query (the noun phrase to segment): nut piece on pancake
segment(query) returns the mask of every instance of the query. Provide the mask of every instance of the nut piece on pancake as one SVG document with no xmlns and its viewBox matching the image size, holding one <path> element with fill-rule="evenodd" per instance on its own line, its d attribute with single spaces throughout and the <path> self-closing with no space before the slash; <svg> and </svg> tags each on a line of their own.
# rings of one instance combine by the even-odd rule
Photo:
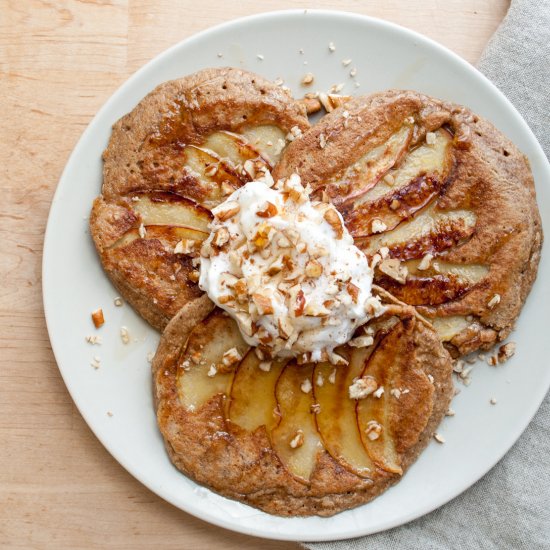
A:
<svg viewBox="0 0 550 550">
<path fill-rule="evenodd" d="M 284 90 L 260 76 L 237 68 L 205 69 L 192 75 L 160 85 L 140 102 L 135 109 L 115 124 L 109 144 L 105 151 L 102 195 L 95 200 L 90 219 L 91 232 L 105 270 L 122 295 L 151 324 L 160 331 L 183 305 L 199 298 L 197 259 L 201 243 L 207 236 L 211 210 L 237 188 L 273 167 L 288 141 L 293 140 L 309 127 L 305 109 Z"/>
<path fill-rule="evenodd" d="M 453 393 L 451 359 L 433 329 L 410 307 L 398 302 L 381 289 L 375 289 L 387 306 L 385 314 L 358 330 L 352 346 L 343 346 L 337 351 L 349 361 L 348 365 L 336 367 L 327 362 L 299 365 L 292 359 L 266 361 L 245 343 L 234 320 L 218 309 L 204 296 L 184 307 L 167 326 L 153 363 L 155 402 L 158 422 L 169 456 L 178 469 L 196 481 L 225 496 L 282 516 L 331 515 L 370 501 L 398 480 L 429 442 L 447 409 Z M 229 354 L 239 359 L 229 363 L 223 359 Z"/>
<path fill-rule="evenodd" d="M 371 258 L 381 255 L 374 281 L 431 320 L 445 345 L 454 356 L 488 348 L 509 335 L 536 276 L 542 240 L 542 231 L 531 171 L 525 156 L 490 123 L 463 107 L 434 99 L 415 92 L 394 90 L 354 99 L 327 115 L 295 144 L 286 149 L 273 174 L 276 179 L 295 172 L 320 195 L 338 207 L 355 242 Z"/>
</svg>

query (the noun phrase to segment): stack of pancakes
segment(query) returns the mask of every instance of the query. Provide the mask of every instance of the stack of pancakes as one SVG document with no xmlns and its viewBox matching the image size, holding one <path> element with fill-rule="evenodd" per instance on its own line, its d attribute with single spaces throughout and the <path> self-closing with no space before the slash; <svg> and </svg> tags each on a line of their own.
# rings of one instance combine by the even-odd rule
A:
<svg viewBox="0 0 550 550">
<path fill-rule="evenodd" d="M 126 300 L 163 335 L 153 363 L 155 403 L 159 427 L 172 463 L 188 476 L 220 493 L 278 515 L 330 515 L 369 501 L 398 480 L 430 440 L 447 409 L 452 396 L 452 359 L 479 349 L 487 349 L 508 336 L 536 276 L 542 235 L 532 176 L 525 156 L 496 128 L 467 109 L 409 91 L 389 91 L 349 100 L 310 127 L 303 102 L 294 100 L 288 91 L 243 69 L 208 69 L 158 87 L 115 125 L 105 156 L 102 194 L 95 200 L 90 221 L 93 238 L 106 273 Z M 386 313 L 364 327 L 373 337 L 370 346 L 339 348 L 349 365 L 335 368 L 327 363 L 300 365 L 291 360 L 274 362 L 269 371 L 261 370 L 259 358 L 243 339 L 234 321 L 211 302 L 197 287 L 200 243 L 209 235 L 210 210 L 265 168 L 277 179 L 296 173 L 313 188 L 313 199 L 330 200 L 339 209 L 355 242 L 376 266 L 374 291 L 386 306 Z M 348 389 L 357 378 L 376 380 L 377 391 L 361 399 L 350 399 Z M 222 364 L 225 351 L 235 348 L 240 359 L 213 376 L 208 367 Z"/>
</svg>

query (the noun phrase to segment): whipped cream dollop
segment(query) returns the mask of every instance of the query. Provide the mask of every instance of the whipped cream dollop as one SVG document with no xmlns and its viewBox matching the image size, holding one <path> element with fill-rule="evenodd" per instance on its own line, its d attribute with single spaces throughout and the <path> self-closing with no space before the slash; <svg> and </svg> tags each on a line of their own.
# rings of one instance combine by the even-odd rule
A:
<svg viewBox="0 0 550 550">
<path fill-rule="evenodd" d="M 336 364 L 346 361 L 333 350 L 351 339 L 357 328 L 385 309 L 371 292 L 373 272 L 364 253 L 356 247 L 337 210 L 330 203 L 310 201 L 309 190 L 302 186 L 298 174 L 274 184 L 268 173 L 261 181 L 252 181 L 234 192 L 228 199 L 213 210 L 214 218 L 210 225 L 211 235 L 202 245 L 199 287 L 220 307 L 236 320 L 247 343 L 258 348 L 259 354 L 268 357 L 297 357 L 299 362 L 328 360 Z"/>
</svg>

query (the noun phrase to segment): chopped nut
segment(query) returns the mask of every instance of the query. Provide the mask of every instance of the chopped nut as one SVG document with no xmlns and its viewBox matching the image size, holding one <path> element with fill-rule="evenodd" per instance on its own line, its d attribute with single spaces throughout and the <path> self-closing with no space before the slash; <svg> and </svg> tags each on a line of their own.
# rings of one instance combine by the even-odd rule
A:
<svg viewBox="0 0 550 550">
<path fill-rule="evenodd" d="M 144 239 L 146 236 L 146 231 L 145 227 L 143 223 L 141 223 L 138 229 L 138 233 L 141 239 Z"/>
<path fill-rule="evenodd" d="M 194 270 L 189 273 L 189 280 L 192 282 L 197 283 L 199 280 L 200 276 L 200 272 L 196 270 Z"/>
<path fill-rule="evenodd" d="M 117 307 L 121 307 L 123 305 L 123 301 L 121 297 L 115 297 L 114 300 L 114 305 Z"/>
<path fill-rule="evenodd" d="M 434 384 L 434 379 L 433 375 L 429 374 L 428 373 L 427 377 L 430 383 L 433 384 Z"/>
<path fill-rule="evenodd" d="M 450 417 L 455 416 L 456 413 L 455 412 L 452 408 L 450 408 L 445 412 L 445 416 L 449 416 Z"/>
<path fill-rule="evenodd" d="M 342 65 L 345 67 L 351 64 L 352 60 L 353 59 L 345 59 L 343 60 L 342 61 Z"/>
<path fill-rule="evenodd" d="M 238 202 L 234 201 L 229 201 L 222 204 L 212 210 L 213 215 L 221 221 L 226 221 L 237 214 L 240 210 L 240 206 Z"/>
<path fill-rule="evenodd" d="M 123 326 L 120 329 L 120 336 L 122 341 L 125 345 L 129 343 L 130 341 L 130 336 L 127 327 Z"/>
<path fill-rule="evenodd" d="M 397 259 L 384 259 L 378 267 L 380 271 L 387 275 L 401 284 L 405 284 L 408 274 L 408 270 L 406 266 L 401 265 L 401 262 Z"/>
<path fill-rule="evenodd" d="M 215 364 L 211 364 L 207 373 L 207 376 L 210 377 L 214 377 L 217 373 L 218 371 Z"/>
<path fill-rule="evenodd" d="M 224 196 L 227 196 L 232 194 L 235 190 L 233 186 L 226 180 L 224 180 L 221 184 L 221 190 Z"/>
<path fill-rule="evenodd" d="M 385 387 L 381 386 L 372 394 L 377 398 L 380 398 L 384 393 L 384 388 Z"/>
<path fill-rule="evenodd" d="M 270 361 L 260 361 L 259 365 L 258 365 L 261 371 L 268 372 L 270 371 L 272 366 L 272 362 Z"/>
<path fill-rule="evenodd" d="M 433 255 L 429 253 L 425 255 L 424 255 L 421 261 L 418 265 L 418 270 L 425 270 L 429 268 L 432 260 L 433 259 Z"/>
<path fill-rule="evenodd" d="M 313 278 L 317 278 L 321 276 L 323 272 L 323 268 L 320 262 L 316 260 L 311 259 L 306 263 L 305 268 L 305 273 L 307 277 Z"/>
<path fill-rule="evenodd" d="M 513 342 L 509 342 L 504 344 L 499 347 L 498 354 L 498 362 L 503 363 L 509 359 L 515 354 L 516 348 L 516 344 Z"/>
<path fill-rule="evenodd" d="M 266 203 L 263 208 L 262 210 L 256 212 L 256 215 L 261 218 L 270 218 L 278 214 L 278 210 L 275 204 L 272 203 L 268 201 L 266 201 Z"/>
<path fill-rule="evenodd" d="M 104 323 L 105 322 L 103 312 L 101 308 L 100 308 L 96 310 L 95 310 L 91 315 L 95 328 L 100 328 Z"/>
<path fill-rule="evenodd" d="M 231 367 L 239 363 L 243 358 L 235 346 L 225 352 L 222 357 L 222 362 L 226 367 Z"/>
<path fill-rule="evenodd" d="M 296 434 L 290 442 L 289 444 L 291 448 L 295 449 L 300 447 L 303 445 L 304 441 L 304 434 L 302 430 L 297 430 Z"/>
<path fill-rule="evenodd" d="M 322 387 L 324 384 L 324 378 L 322 374 L 323 373 L 319 373 L 316 379 L 316 385 L 320 387 Z"/>
<path fill-rule="evenodd" d="M 487 364 L 490 366 L 496 366 L 498 363 L 498 359 L 497 355 L 492 355 L 487 358 Z"/>
<path fill-rule="evenodd" d="M 229 242 L 230 238 L 230 234 L 228 229 L 223 226 L 217 229 L 213 235 L 212 243 L 215 247 L 220 248 Z"/>
<path fill-rule="evenodd" d="M 329 383 L 334 384 L 336 379 L 336 369 L 333 369 L 333 370 L 329 376 L 328 379 Z"/>
<path fill-rule="evenodd" d="M 442 435 L 438 433 L 434 433 L 434 436 L 433 436 L 436 441 L 441 444 L 445 443 L 445 439 Z"/>
<path fill-rule="evenodd" d="M 501 299 L 501 297 L 499 294 L 495 294 L 488 303 L 487 305 L 489 309 L 492 309 L 493 308 L 500 303 Z"/>
<path fill-rule="evenodd" d="M 321 406 L 319 403 L 315 403 L 310 406 L 310 412 L 314 414 L 319 414 L 321 410 Z"/>
<path fill-rule="evenodd" d="M 372 233 L 379 233 L 383 232 L 387 230 L 387 226 L 385 223 L 378 219 L 374 219 L 371 225 L 371 229 Z"/>
<path fill-rule="evenodd" d="M 305 86 L 308 86 L 312 84 L 314 80 L 314 75 L 311 73 L 306 73 L 303 77 L 301 81 L 301 84 Z"/>
<path fill-rule="evenodd" d="M 348 342 L 348 345 L 352 347 L 361 348 L 371 346 L 374 342 L 373 337 L 369 335 L 363 335 L 365 336 L 361 336 L 354 338 Z"/>
<path fill-rule="evenodd" d="M 334 52 L 336 48 L 334 43 L 333 42 L 329 42 L 328 47 L 328 48 L 330 52 Z"/>
<path fill-rule="evenodd" d="M 307 394 L 311 392 L 312 388 L 312 385 L 310 379 L 306 378 L 302 383 L 300 387 L 300 388 L 302 392 Z"/>
<path fill-rule="evenodd" d="M 393 199 L 389 206 L 391 210 L 397 210 L 401 205 L 400 201 L 396 199 Z"/>
<path fill-rule="evenodd" d="M 349 73 L 350 77 L 354 78 L 357 74 L 357 68 L 355 67 L 353 67 L 350 71 Z M 357 87 L 357 82 L 356 85 Z"/>
<path fill-rule="evenodd" d="M 349 386 L 348 390 L 350 399 L 363 399 L 378 389 L 378 385 L 375 379 L 371 376 L 367 376 L 363 378 L 359 378 L 353 382 L 353 384 Z"/>
<path fill-rule="evenodd" d="M 346 289 L 351 298 L 353 303 L 357 304 L 360 291 L 360 288 L 351 282 L 347 282 Z"/>
<path fill-rule="evenodd" d="M 97 335 L 89 335 L 85 337 L 86 342 L 90 343 L 92 345 L 101 345 L 102 341 L 102 340 L 101 336 Z"/>
<path fill-rule="evenodd" d="M 456 373 L 462 373 L 464 369 L 464 361 L 457 359 L 453 366 L 453 371 Z"/>
<path fill-rule="evenodd" d="M 280 318 L 279 317 L 278 322 L 279 333 L 282 338 L 286 340 L 287 339 L 292 335 L 294 331 L 294 327 L 293 326 L 287 318 Z"/>
<path fill-rule="evenodd" d="M 99 369 L 101 365 L 100 362 L 101 361 L 99 356 L 94 356 L 92 360 L 91 365 L 95 370 Z"/>
<path fill-rule="evenodd" d="M 321 133 L 319 136 L 319 147 L 322 149 L 324 149 L 326 145 L 327 141 L 326 137 L 324 133 Z"/>
<path fill-rule="evenodd" d="M 389 186 L 393 186 L 395 182 L 395 179 L 393 175 L 389 173 L 384 176 L 383 181 Z"/>
<path fill-rule="evenodd" d="M 344 88 L 345 84 L 343 83 L 338 83 L 340 84 L 335 84 L 331 87 L 330 92 L 332 94 L 337 94 Z"/>
<path fill-rule="evenodd" d="M 196 244 L 196 241 L 188 239 L 183 239 L 179 241 L 174 249 L 174 253 L 177 254 L 189 254 L 193 251 Z"/>
<path fill-rule="evenodd" d="M 342 222 L 337 212 L 332 208 L 328 208 L 325 212 L 323 217 L 327 222 L 333 229 L 336 234 L 336 239 L 341 239 L 343 236 L 343 227 Z"/>
<path fill-rule="evenodd" d="M 258 292 L 252 293 L 252 298 L 257 308 L 260 315 L 269 315 L 274 313 L 273 305 L 270 297 Z"/>
<path fill-rule="evenodd" d="M 370 440 L 374 440 L 378 439 L 382 431 L 382 426 L 376 421 L 372 420 L 367 423 L 367 428 L 366 426 L 365 432 L 367 436 Z"/>
<path fill-rule="evenodd" d="M 494 405 L 497 404 L 497 399 L 494 397 L 493 396 L 490 400 L 490 404 Z"/>
<path fill-rule="evenodd" d="M 390 390 L 390 394 L 395 397 L 395 398 L 399 400 L 401 395 L 401 390 L 400 390 L 397 388 L 393 388 Z"/>
</svg>

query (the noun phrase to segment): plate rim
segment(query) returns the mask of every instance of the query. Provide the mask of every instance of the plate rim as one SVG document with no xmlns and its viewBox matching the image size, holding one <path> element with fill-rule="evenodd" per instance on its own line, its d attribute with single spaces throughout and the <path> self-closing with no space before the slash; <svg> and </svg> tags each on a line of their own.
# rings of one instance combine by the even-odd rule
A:
<svg viewBox="0 0 550 550">
<path fill-rule="evenodd" d="M 308 15 L 339 18 L 339 23 L 346 20 L 358 21 L 400 34 L 433 48 L 449 57 L 478 79 L 503 101 L 507 108 L 507 116 L 513 116 L 530 138 L 534 154 L 541 158 L 544 169 L 550 178 L 550 165 L 540 144 L 525 120 L 506 96 L 486 77 L 471 64 L 454 52 L 436 41 L 415 31 L 390 21 L 349 11 L 321 9 L 286 9 L 269 11 L 229 20 L 202 30 L 172 45 L 155 56 L 130 75 L 106 100 L 89 122 L 70 153 L 58 182 L 50 205 L 43 243 L 42 268 L 42 294 L 44 313 L 49 338 L 57 366 L 73 402 L 89 428 L 102 445 L 129 474 L 159 497 L 185 512 L 204 521 L 235 532 L 267 539 L 295 541 L 296 537 L 276 528 L 269 532 L 264 529 L 251 528 L 207 514 L 192 504 L 185 506 L 168 496 L 163 495 L 138 473 L 134 471 L 132 464 L 116 450 L 111 449 L 101 436 L 98 424 L 94 423 L 91 413 L 85 413 L 75 398 L 75 390 L 68 377 L 69 370 L 63 368 L 59 360 L 61 344 L 55 340 L 51 317 L 48 313 L 51 307 L 47 289 L 50 279 L 47 270 L 48 258 L 53 247 L 51 235 L 54 224 L 52 213 L 60 200 L 63 186 L 71 165 L 79 155 L 84 143 L 102 117 L 127 89 L 131 89 L 138 78 L 152 66 L 157 64 L 177 50 L 195 41 L 229 28 L 264 20 Z M 431 503 L 404 514 L 394 521 L 383 522 L 375 529 L 348 528 L 345 532 L 325 533 L 306 537 L 309 542 L 342 540 L 377 533 L 403 525 L 423 516 L 443 506 L 473 486 L 504 457 L 529 425 L 545 397 L 550 385 L 550 375 L 540 387 L 545 389 L 525 406 L 523 420 L 516 430 L 503 436 L 502 452 L 497 454 L 495 459 L 477 471 L 462 488 L 445 493 L 435 504 Z M 275 516 L 279 521 L 290 522 L 309 518 L 283 518 Z M 317 519 L 330 521 L 338 516 Z"/>
</svg>

